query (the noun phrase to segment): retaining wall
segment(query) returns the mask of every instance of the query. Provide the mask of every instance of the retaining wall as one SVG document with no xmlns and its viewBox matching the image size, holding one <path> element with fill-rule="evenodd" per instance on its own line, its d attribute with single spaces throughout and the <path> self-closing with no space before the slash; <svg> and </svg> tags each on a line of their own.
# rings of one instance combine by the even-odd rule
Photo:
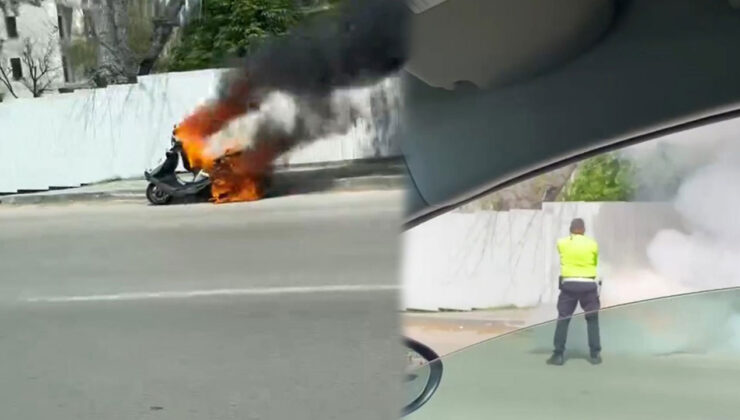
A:
<svg viewBox="0 0 740 420">
<path fill-rule="evenodd" d="M 140 177 L 146 169 L 156 164 L 169 146 L 173 126 L 214 94 L 220 70 L 207 70 L 190 72 L 162 74 L 140 77 L 138 84 L 113 86 L 104 89 L 84 90 L 34 99 L 20 99 L 0 104 L 0 194 L 19 190 L 40 190 L 58 186 L 73 186 L 115 178 Z M 349 133 L 320 140 L 291 152 L 280 160 L 281 164 L 310 163 L 385 156 L 395 153 L 400 148 L 387 144 L 379 144 L 369 121 L 360 121 Z"/>
<path fill-rule="evenodd" d="M 645 249 L 659 230 L 669 228 L 683 229 L 683 222 L 669 203 L 570 203 L 544 203 L 542 210 L 451 212 L 435 218 L 406 232 L 403 237 L 404 252 L 402 274 L 404 308 L 427 310 L 450 309 L 463 310 L 510 306 L 531 307 L 555 301 L 557 294 L 557 280 L 559 273 L 559 260 L 555 246 L 557 238 L 567 235 L 570 222 L 575 217 L 584 218 L 588 233 L 600 243 L 600 275 L 604 277 L 605 289 L 618 271 L 650 269 Z"/>
</svg>

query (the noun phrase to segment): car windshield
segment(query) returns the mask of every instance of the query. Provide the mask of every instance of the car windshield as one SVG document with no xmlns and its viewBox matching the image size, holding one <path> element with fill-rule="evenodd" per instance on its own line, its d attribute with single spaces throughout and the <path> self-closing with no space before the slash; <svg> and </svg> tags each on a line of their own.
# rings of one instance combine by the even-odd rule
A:
<svg viewBox="0 0 740 420">
<path fill-rule="evenodd" d="M 430 220 L 404 233 L 403 289 L 404 323 L 407 334 L 444 354 L 493 336 L 556 318 L 559 293 L 558 277 L 564 274 L 557 242 L 571 235 L 571 223 L 578 218 L 585 227 L 585 236 L 598 243 L 598 258 L 586 277 L 595 276 L 602 285 L 598 294 L 603 307 L 692 292 L 740 286 L 740 270 L 737 261 L 740 223 L 736 217 L 740 194 L 740 119 L 733 119 L 680 132 L 615 151 L 607 152 L 555 169 L 497 191 Z"/>
<path fill-rule="evenodd" d="M 562 418 L 734 418 L 733 397 L 740 389 L 740 305 L 739 224 L 740 170 L 740 118 L 689 129 L 618 150 L 605 152 L 536 176 L 490 194 L 412 228 L 404 234 L 403 301 L 404 334 L 429 346 L 443 357 L 444 373 L 434 396 L 411 417 L 424 419 L 465 418 L 553 419 Z M 555 318 L 569 319 L 576 314 L 573 321 L 556 329 Z"/>
<path fill-rule="evenodd" d="M 567 363 L 560 367 L 547 366 L 543 361 L 550 352 L 554 321 L 519 330 L 442 357 L 445 373 L 434 398 L 407 418 L 430 420 L 459 418 L 469 420 L 500 418 L 505 419 L 650 419 L 659 418 L 682 419 L 727 419 L 737 417 L 737 396 L 740 391 L 740 289 L 732 288 L 645 301 L 606 309 L 599 314 L 605 344 L 610 350 L 607 362 L 599 366 L 592 366 L 587 362 L 588 351 L 570 351 Z M 574 346 L 586 349 L 586 326 L 581 314 L 572 319 L 569 340 Z"/>
</svg>

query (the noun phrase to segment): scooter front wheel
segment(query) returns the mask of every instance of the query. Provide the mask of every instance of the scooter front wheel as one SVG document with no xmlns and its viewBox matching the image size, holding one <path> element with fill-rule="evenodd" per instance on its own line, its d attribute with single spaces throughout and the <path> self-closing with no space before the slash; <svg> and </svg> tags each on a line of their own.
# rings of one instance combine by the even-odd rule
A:
<svg viewBox="0 0 740 420">
<path fill-rule="evenodd" d="M 150 183 L 147 187 L 146 192 L 146 196 L 149 202 L 154 205 L 165 205 L 170 203 L 173 197 L 160 189 L 154 184 Z"/>
</svg>

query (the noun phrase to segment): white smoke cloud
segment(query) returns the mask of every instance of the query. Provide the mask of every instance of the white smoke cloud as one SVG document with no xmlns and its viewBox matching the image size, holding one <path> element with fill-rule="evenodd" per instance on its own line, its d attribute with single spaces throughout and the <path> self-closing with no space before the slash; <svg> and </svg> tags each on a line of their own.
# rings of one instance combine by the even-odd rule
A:
<svg viewBox="0 0 740 420">
<path fill-rule="evenodd" d="M 298 105 L 291 95 L 276 91 L 266 96 L 259 108 L 240 117 L 235 119 L 225 126 L 222 130 L 210 137 L 205 153 L 209 158 L 216 158 L 222 156 L 231 150 L 242 150 L 253 146 L 257 132 L 263 124 L 270 124 L 285 132 L 294 131 L 298 114 Z"/>
<path fill-rule="evenodd" d="M 393 115 L 397 114 L 400 107 L 400 101 L 393 100 L 400 95 L 400 87 L 397 78 L 388 78 L 375 85 L 361 88 L 337 89 L 324 101 L 319 101 L 314 98 L 308 100 L 280 91 L 271 92 L 263 99 L 258 109 L 251 111 L 227 124 L 222 130 L 210 137 L 205 153 L 208 157 L 215 158 L 222 156 L 230 151 L 246 149 L 254 145 L 261 131 L 267 127 L 271 132 L 281 134 L 274 137 L 296 138 L 297 143 L 306 143 L 339 135 L 345 135 L 354 127 L 361 126 L 366 128 L 364 135 L 371 137 L 381 137 L 382 142 L 388 134 L 389 130 L 393 129 L 388 122 L 394 122 Z M 385 99 L 378 104 L 377 98 Z"/>
<path fill-rule="evenodd" d="M 740 220 L 737 216 L 740 209 L 740 165 L 731 163 L 732 151 L 722 153 L 720 163 L 712 164 L 702 168 L 682 184 L 675 201 L 676 209 L 693 225 L 696 230 L 707 233 L 718 241 L 737 239 L 740 235 Z"/>
<path fill-rule="evenodd" d="M 675 295 L 689 292 L 690 288 L 669 276 L 661 275 L 654 270 L 642 268 L 644 269 L 625 270 L 617 273 L 605 282 L 601 294 L 601 298 L 603 306 L 613 306 L 665 296 Z"/>
<path fill-rule="evenodd" d="M 613 273 L 603 292 L 604 300 L 615 304 L 681 293 L 740 285 L 740 241 L 740 180 L 740 118 L 713 124 L 672 134 L 668 136 L 624 149 L 620 153 L 635 165 L 638 184 L 642 186 L 638 200 L 669 200 L 682 219 L 685 229 L 679 230 L 673 228 L 660 230 L 645 249 L 650 267 L 625 267 L 621 272 Z"/>
<path fill-rule="evenodd" d="M 624 303 L 685 293 L 740 286 L 740 162 L 740 120 L 732 120 L 679 133 L 624 150 L 622 154 L 633 161 L 643 184 L 650 186 L 651 177 L 665 176 L 667 171 L 674 171 L 670 175 L 678 177 L 678 187 L 670 201 L 684 221 L 685 230 L 663 229 L 656 234 L 646 249 L 650 266 L 639 270 L 626 270 L 612 277 L 603 290 L 602 299 L 606 305 Z M 608 346 L 615 351 L 632 351 L 659 354 L 678 352 L 702 353 L 725 350 L 740 352 L 740 314 L 734 304 L 740 292 L 722 292 L 703 295 L 681 297 L 639 304 L 632 308 L 622 308 L 603 315 Z M 665 186 L 644 189 L 642 199 L 664 199 Z M 585 334 L 576 331 L 577 340 L 585 340 Z"/>
<path fill-rule="evenodd" d="M 734 143 L 720 143 L 715 155 L 716 161 L 698 169 L 682 183 L 674 201 L 675 208 L 684 219 L 689 231 L 663 230 L 658 233 L 648 247 L 647 253 L 653 268 L 661 275 L 677 281 L 693 290 L 705 290 L 725 287 L 740 286 L 740 218 L 738 214 L 740 207 L 740 164 L 732 162 L 740 162 Z"/>
</svg>

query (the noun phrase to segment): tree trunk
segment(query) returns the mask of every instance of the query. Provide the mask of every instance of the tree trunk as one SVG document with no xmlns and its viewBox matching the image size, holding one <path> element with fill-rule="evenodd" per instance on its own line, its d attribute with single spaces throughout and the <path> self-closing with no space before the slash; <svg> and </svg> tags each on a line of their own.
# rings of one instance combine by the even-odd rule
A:
<svg viewBox="0 0 740 420">
<path fill-rule="evenodd" d="M 98 42 L 98 63 L 99 71 L 97 77 L 100 83 L 126 83 L 135 82 L 138 68 L 128 41 L 128 0 L 97 0 L 91 8 L 86 11 L 93 25 L 93 34 Z"/>
<path fill-rule="evenodd" d="M 162 13 L 154 22 L 154 28 L 152 36 L 152 45 L 140 62 L 138 70 L 138 76 L 150 74 L 157 60 L 161 54 L 172 35 L 174 27 L 179 24 L 178 19 L 180 13 L 185 4 L 185 0 L 170 0 Z"/>
</svg>

